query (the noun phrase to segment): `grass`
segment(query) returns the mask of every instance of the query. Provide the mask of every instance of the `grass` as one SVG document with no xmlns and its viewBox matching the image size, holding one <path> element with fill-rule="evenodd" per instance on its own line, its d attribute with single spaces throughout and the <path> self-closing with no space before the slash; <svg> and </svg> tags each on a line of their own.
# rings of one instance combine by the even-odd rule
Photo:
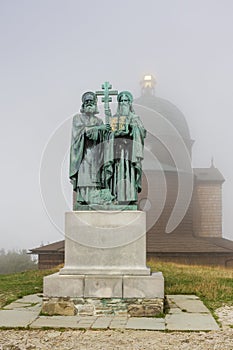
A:
<svg viewBox="0 0 233 350">
<path fill-rule="evenodd" d="M 34 270 L 12 274 L 6 275 L 0 275 L 0 308 L 26 295 L 38 293 L 42 293 L 43 289 L 43 277 L 57 271 L 57 268 L 52 270 Z"/>
<path fill-rule="evenodd" d="M 224 268 L 225 267 L 196 266 L 184 265 L 167 262 L 156 262 L 151 260 L 147 263 L 151 267 L 152 271 L 162 271 L 165 279 L 165 294 L 195 294 L 203 301 L 208 308 L 212 311 L 223 305 L 233 305 L 233 270 Z"/>
<path fill-rule="evenodd" d="M 195 294 L 200 298 L 211 311 L 213 311 L 224 304 L 227 305 L 233 305 L 233 270 L 220 267 L 194 266 L 160 262 L 151 260 L 147 263 L 151 267 L 152 271 L 162 271 L 165 279 L 165 294 Z M 58 271 L 59 268 L 51 270 L 42 270 L 30 271 L 6 275 L 0 275 L 0 307 L 1 307 L 25 295 L 37 293 L 42 293 L 43 289 L 43 277 Z"/>
</svg>

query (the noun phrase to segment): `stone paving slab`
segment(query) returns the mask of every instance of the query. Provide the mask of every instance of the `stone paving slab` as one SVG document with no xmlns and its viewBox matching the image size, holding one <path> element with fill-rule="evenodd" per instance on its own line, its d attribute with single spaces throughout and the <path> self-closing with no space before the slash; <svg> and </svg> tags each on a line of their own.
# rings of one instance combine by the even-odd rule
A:
<svg viewBox="0 0 233 350">
<path fill-rule="evenodd" d="M 94 323 L 97 319 L 99 317 L 95 316 L 87 316 L 83 317 L 81 316 L 78 322 L 77 328 L 87 328 L 87 329 L 91 328 Z"/>
<path fill-rule="evenodd" d="M 199 298 L 194 295 L 185 295 L 187 296 L 181 295 L 171 295 L 167 297 L 170 308 L 172 308 L 170 310 L 173 314 L 173 310 L 177 308 L 181 310 L 182 311 L 194 313 L 210 313 L 206 306 L 203 303 Z"/>
<path fill-rule="evenodd" d="M 26 310 L 38 312 L 38 315 L 41 309 L 42 301 L 42 296 L 39 296 L 35 294 L 36 295 L 28 295 L 15 301 L 10 304 L 3 307 L 3 310 L 11 310 L 26 311 Z"/>
<path fill-rule="evenodd" d="M 37 305 L 33 306 L 29 306 L 23 307 L 23 306 L 15 308 L 11 309 L 13 308 L 3 308 L 3 310 L 20 311 L 18 312 L 25 311 L 29 311 L 37 313 L 37 315 L 39 315 L 41 311 L 41 305 Z"/>
<path fill-rule="evenodd" d="M 76 328 L 80 328 L 78 325 L 78 323 L 80 319 L 80 317 L 76 316 L 39 316 L 35 321 L 31 323 L 30 328 Z"/>
<path fill-rule="evenodd" d="M 180 300 L 200 300 L 198 299 L 200 298 L 195 295 L 190 295 L 179 294 L 175 295 L 169 295 L 168 294 L 167 299 L 171 299 L 175 301 Z"/>
<path fill-rule="evenodd" d="M 182 310 L 180 308 L 176 307 L 171 307 L 168 312 L 168 314 L 173 314 L 180 313 L 178 314 L 182 313 Z"/>
<path fill-rule="evenodd" d="M 98 317 L 94 322 L 91 327 L 93 329 L 104 329 L 109 328 L 110 324 L 114 317 L 112 316 L 108 317 Z"/>
<path fill-rule="evenodd" d="M 110 324 L 109 329 L 124 329 L 126 327 L 127 321 L 127 320 L 124 322 L 114 322 L 114 319 Z"/>
<path fill-rule="evenodd" d="M 191 313 L 181 312 L 183 313 L 170 314 L 165 317 L 166 327 L 167 330 L 178 331 L 206 331 L 217 330 L 220 328 L 219 327 L 214 319 L 210 314 L 198 313 Z"/>
<path fill-rule="evenodd" d="M 128 317 L 127 315 L 105 316 L 39 316 L 42 299 L 39 295 L 29 295 L 14 302 L 7 306 L 2 310 L 0 310 L 0 327 L 7 327 L 11 328 L 18 327 L 27 328 L 25 327 L 36 328 L 50 328 L 99 329 L 130 329 L 153 330 L 189 331 L 201 331 L 218 330 L 219 328 L 216 322 L 208 310 L 196 295 L 171 295 L 167 296 L 170 307 L 169 313 L 164 318 Z"/>
<path fill-rule="evenodd" d="M 142 317 L 140 318 L 134 317 L 130 318 L 129 318 L 125 327 L 127 329 L 131 329 L 150 330 L 165 330 L 165 320 L 161 318 L 150 318 Z"/>
<path fill-rule="evenodd" d="M 42 301 L 42 295 L 32 294 L 34 295 L 30 295 L 24 296 L 24 297 L 17 300 L 17 302 L 29 303 L 31 304 L 40 303 L 41 305 Z"/>
<path fill-rule="evenodd" d="M 209 314 L 210 313 L 206 306 L 199 300 L 179 300 L 181 301 L 176 301 L 176 305 L 182 310 L 189 313 L 205 313 Z"/>
<path fill-rule="evenodd" d="M 121 329 L 125 328 L 126 325 L 128 320 L 128 316 L 115 316 L 111 322 L 109 326 L 110 329 Z"/>
<path fill-rule="evenodd" d="M 41 311 L 41 305 L 40 304 L 36 304 L 36 305 L 28 307 L 27 306 L 25 310 L 25 307 L 23 310 L 26 311 L 24 310 L 30 311 L 34 311 L 38 313 L 38 315 Z M 21 310 L 23 309 L 21 308 L 17 310 Z"/>
<path fill-rule="evenodd" d="M 30 307 L 33 304 L 29 303 L 15 302 L 14 302 L 2 308 L 5 310 L 23 309 Z"/>
<path fill-rule="evenodd" d="M 7 310 L 0 310 L 0 327 L 26 327 L 38 317 L 38 312 L 29 311 Z"/>
</svg>

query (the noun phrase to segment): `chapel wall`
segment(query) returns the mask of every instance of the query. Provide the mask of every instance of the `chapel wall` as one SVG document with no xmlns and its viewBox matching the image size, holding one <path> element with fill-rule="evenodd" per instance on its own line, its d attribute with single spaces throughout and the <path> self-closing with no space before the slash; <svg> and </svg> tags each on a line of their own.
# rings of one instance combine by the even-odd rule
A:
<svg viewBox="0 0 233 350">
<path fill-rule="evenodd" d="M 193 228 L 195 236 L 206 237 L 222 237 L 222 184 L 215 182 L 196 182 L 194 187 L 193 214 Z"/>
</svg>

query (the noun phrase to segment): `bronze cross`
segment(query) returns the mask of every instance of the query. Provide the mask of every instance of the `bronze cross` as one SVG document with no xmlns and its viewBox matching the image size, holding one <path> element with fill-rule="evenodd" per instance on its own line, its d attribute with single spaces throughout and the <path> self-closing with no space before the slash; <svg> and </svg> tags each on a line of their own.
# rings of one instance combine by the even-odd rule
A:
<svg viewBox="0 0 233 350">
<path fill-rule="evenodd" d="M 112 102 L 112 97 L 109 95 L 118 95 L 118 91 L 116 90 L 110 90 L 112 89 L 112 85 L 108 82 L 104 82 L 106 83 L 102 84 L 102 90 L 104 91 L 96 91 L 96 95 L 99 96 L 103 96 L 101 100 L 104 102 L 105 115 L 106 119 L 106 124 L 109 124 L 109 112 L 110 110 L 109 106 L 109 102 Z"/>
</svg>

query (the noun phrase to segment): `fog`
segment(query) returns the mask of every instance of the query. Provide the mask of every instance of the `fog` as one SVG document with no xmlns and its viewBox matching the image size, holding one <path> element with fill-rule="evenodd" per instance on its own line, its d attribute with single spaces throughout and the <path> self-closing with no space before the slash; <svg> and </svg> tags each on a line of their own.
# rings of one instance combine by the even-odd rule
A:
<svg viewBox="0 0 233 350">
<path fill-rule="evenodd" d="M 233 149 L 232 124 L 233 100 L 232 96 L 233 66 L 233 2 L 229 0 L 177 0 L 115 1 L 43 0 L 38 1 L 22 0 L 1 0 L 0 5 L 0 29 L 1 45 L 0 86 L 1 90 L 0 99 L 1 122 L 0 139 L 1 144 L 0 221 L 0 248 L 10 249 L 33 248 L 41 244 L 63 239 L 62 227 L 64 218 L 64 211 L 71 208 L 71 187 L 68 180 L 68 167 L 67 154 L 70 141 L 71 116 L 79 111 L 81 94 L 88 90 L 99 90 L 103 81 L 110 81 L 114 89 L 131 91 L 135 98 L 140 96 L 140 81 L 144 74 L 154 74 L 156 81 L 155 94 L 175 104 L 184 114 L 190 129 L 191 138 L 195 140 L 193 148 L 193 167 L 209 167 L 213 156 L 215 166 L 220 170 L 226 180 L 223 186 L 223 236 L 233 240 L 233 217 L 232 213 L 233 183 L 233 170 L 231 153 Z M 43 185 L 42 191 L 39 181 L 41 175 Z M 58 157 L 62 163 L 62 168 L 58 166 Z M 43 182 L 48 174 L 48 184 Z M 53 167 L 53 174 L 48 170 Z"/>
</svg>

